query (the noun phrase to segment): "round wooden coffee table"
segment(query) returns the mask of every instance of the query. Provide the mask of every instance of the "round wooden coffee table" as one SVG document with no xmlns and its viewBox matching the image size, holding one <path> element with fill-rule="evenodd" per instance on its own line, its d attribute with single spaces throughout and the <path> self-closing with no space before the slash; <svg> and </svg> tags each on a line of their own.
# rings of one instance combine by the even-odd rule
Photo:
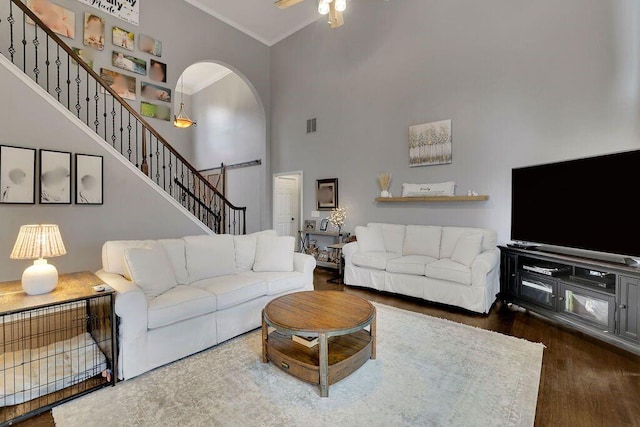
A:
<svg viewBox="0 0 640 427">
<path fill-rule="evenodd" d="M 348 376 L 367 361 L 376 357 L 376 309 L 370 302 L 356 296 L 336 291 L 308 291 L 290 294 L 274 299 L 263 309 L 262 334 L 263 341 L 262 354 L 263 363 L 270 361 L 296 378 L 314 384 L 319 384 L 322 397 L 327 397 L 329 386 Z M 293 336 L 319 339 L 317 345 L 310 343 L 305 345 L 293 340 Z M 365 329 L 369 325 L 369 332 Z"/>
</svg>

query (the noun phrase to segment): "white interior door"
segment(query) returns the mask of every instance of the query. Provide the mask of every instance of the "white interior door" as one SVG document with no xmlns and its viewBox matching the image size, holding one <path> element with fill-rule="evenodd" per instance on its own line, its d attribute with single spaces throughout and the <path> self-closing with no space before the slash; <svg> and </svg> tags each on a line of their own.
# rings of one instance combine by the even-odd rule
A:
<svg viewBox="0 0 640 427">
<path fill-rule="evenodd" d="M 299 216 L 300 214 L 299 177 L 295 175 L 275 176 L 274 194 L 275 198 L 274 215 L 275 229 L 279 236 L 292 236 L 298 239 L 298 231 L 300 220 Z"/>
</svg>

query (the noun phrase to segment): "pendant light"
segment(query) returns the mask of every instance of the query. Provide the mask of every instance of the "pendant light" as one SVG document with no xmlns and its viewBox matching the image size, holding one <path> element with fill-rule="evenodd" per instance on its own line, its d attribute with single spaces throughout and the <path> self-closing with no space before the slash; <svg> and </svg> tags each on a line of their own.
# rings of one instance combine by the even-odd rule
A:
<svg viewBox="0 0 640 427">
<path fill-rule="evenodd" d="M 174 121 L 173 123 L 175 127 L 180 128 L 188 128 L 192 126 L 192 125 L 196 127 L 197 123 L 189 118 L 184 110 L 184 104 L 183 100 L 184 90 L 184 73 L 181 77 L 181 85 L 180 98 L 181 96 L 180 108 L 178 114 L 174 116 Z"/>
</svg>

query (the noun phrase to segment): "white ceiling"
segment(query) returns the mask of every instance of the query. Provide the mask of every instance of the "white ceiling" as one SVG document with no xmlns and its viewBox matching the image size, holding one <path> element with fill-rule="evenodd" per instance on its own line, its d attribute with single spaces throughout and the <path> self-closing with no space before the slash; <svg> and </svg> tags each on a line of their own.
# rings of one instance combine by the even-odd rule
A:
<svg viewBox="0 0 640 427">
<path fill-rule="evenodd" d="M 178 82 L 177 90 L 183 92 L 184 94 L 191 95 L 207 87 L 231 73 L 233 71 L 217 63 L 205 62 L 190 65 L 183 73 L 180 80 Z M 183 84 L 185 90 L 181 90 Z"/>
<path fill-rule="evenodd" d="M 276 7 L 273 0 L 184 0 L 189 3 L 269 46 L 274 44 L 312 23 L 322 16 L 317 13 L 317 0 L 307 0 L 286 9 L 280 9 Z"/>
</svg>

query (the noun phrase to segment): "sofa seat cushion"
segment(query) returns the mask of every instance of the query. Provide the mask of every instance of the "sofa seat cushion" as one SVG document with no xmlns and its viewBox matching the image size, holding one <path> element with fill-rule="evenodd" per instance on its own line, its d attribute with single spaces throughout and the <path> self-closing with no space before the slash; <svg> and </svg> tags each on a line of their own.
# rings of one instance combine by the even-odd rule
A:
<svg viewBox="0 0 640 427">
<path fill-rule="evenodd" d="M 264 281 L 267 285 L 267 295 L 275 295 L 304 288 L 305 286 L 305 274 L 296 271 L 292 272 L 256 272 L 250 271 L 241 274 L 241 275 Z"/>
<path fill-rule="evenodd" d="M 216 295 L 217 299 L 217 309 L 221 310 L 241 304 L 259 297 L 267 295 L 267 283 L 256 277 L 249 277 L 245 275 L 237 274 L 206 279 L 193 283 L 192 286 L 202 289 Z"/>
<path fill-rule="evenodd" d="M 397 273 L 415 275 L 420 276 L 424 275 L 426 265 L 437 261 L 437 259 L 428 256 L 414 255 L 409 255 L 387 261 L 386 271 L 390 273 Z"/>
<path fill-rule="evenodd" d="M 148 299 L 148 328 L 151 329 L 162 327 L 174 323 L 216 311 L 217 307 L 217 300 L 216 295 L 201 289 L 186 285 L 179 285 L 154 298 Z"/>
<path fill-rule="evenodd" d="M 471 268 L 464 265 L 451 260 L 452 259 L 442 259 L 429 264 L 425 268 L 425 276 L 432 278 L 450 281 L 466 285 L 471 285 Z"/>
<path fill-rule="evenodd" d="M 356 252 L 352 257 L 352 263 L 360 267 L 371 268 L 381 270 L 386 270 L 387 262 L 393 259 L 399 258 L 401 256 L 395 253 L 385 252 Z"/>
</svg>

